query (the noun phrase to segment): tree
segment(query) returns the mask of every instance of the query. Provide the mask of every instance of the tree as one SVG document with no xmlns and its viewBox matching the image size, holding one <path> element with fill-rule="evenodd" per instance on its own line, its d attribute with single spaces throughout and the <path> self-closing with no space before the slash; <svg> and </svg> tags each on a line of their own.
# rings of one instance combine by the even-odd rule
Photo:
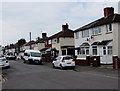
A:
<svg viewBox="0 0 120 91">
<path fill-rule="evenodd" d="M 26 43 L 26 40 L 22 38 L 23 39 L 18 40 L 17 45 L 18 43 L 19 48 L 20 47 Z"/>
</svg>

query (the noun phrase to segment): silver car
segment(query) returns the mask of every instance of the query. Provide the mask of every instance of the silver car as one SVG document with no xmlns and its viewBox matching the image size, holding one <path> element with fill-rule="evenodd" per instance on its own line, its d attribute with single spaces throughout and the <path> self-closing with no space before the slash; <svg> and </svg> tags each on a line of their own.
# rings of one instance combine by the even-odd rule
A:
<svg viewBox="0 0 120 91">
<path fill-rule="evenodd" d="M 5 67 L 9 68 L 10 66 L 9 62 L 6 58 L 2 57 L 4 58 L 0 58 L 0 68 L 5 68 Z"/>
</svg>

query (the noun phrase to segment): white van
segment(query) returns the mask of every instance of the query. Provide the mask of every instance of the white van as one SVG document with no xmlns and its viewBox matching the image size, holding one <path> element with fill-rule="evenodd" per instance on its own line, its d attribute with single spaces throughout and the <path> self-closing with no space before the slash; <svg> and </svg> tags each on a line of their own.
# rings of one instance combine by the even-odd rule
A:
<svg viewBox="0 0 120 91">
<path fill-rule="evenodd" d="M 24 59 L 24 63 L 33 63 L 42 64 L 42 56 L 39 50 L 25 50 L 23 58 Z"/>
</svg>

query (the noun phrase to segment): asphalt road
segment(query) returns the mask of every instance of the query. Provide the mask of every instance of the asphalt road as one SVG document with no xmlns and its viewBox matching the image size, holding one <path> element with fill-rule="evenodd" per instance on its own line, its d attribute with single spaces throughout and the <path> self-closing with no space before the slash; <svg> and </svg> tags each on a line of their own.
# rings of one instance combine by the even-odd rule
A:
<svg viewBox="0 0 120 91">
<path fill-rule="evenodd" d="M 97 72 L 93 71 L 89 71 L 92 70 L 94 69 L 92 68 L 91 70 L 88 66 L 84 71 L 81 67 L 81 71 L 79 67 L 78 66 L 76 71 L 68 69 L 69 70 L 53 69 L 51 65 L 47 63 L 44 63 L 44 65 L 24 64 L 22 60 L 19 60 L 15 61 L 10 61 L 11 68 L 3 70 L 3 74 L 4 74 L 7 80 L 4 82 L 2 84 L 3 89 L 118 89 L 118 79 L 117 77 L 113 75 L 109 75 L 109 76 L 102 73 Z M 105 73 L 107 73 L 106 71 Z M 113 73 L 114 75 L 114 72 Z"/>
</svg>

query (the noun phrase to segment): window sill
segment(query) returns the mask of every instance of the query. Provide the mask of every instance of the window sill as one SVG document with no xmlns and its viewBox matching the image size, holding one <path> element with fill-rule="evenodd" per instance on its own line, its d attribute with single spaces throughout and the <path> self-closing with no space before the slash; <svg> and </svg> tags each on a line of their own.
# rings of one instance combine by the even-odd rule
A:
<svg viewBox="0 0 120 91">
<path fill-rule="evenodd" d="M 94 36 L 103 35 L 101 34 L 97 34 L 95 35 L 91 35 Z"/>
<path fill-rule="evenodd" d="M 111 32 L 106 32 L 106 34 L 109 34 L 113 32 Z"/>
</svg>

